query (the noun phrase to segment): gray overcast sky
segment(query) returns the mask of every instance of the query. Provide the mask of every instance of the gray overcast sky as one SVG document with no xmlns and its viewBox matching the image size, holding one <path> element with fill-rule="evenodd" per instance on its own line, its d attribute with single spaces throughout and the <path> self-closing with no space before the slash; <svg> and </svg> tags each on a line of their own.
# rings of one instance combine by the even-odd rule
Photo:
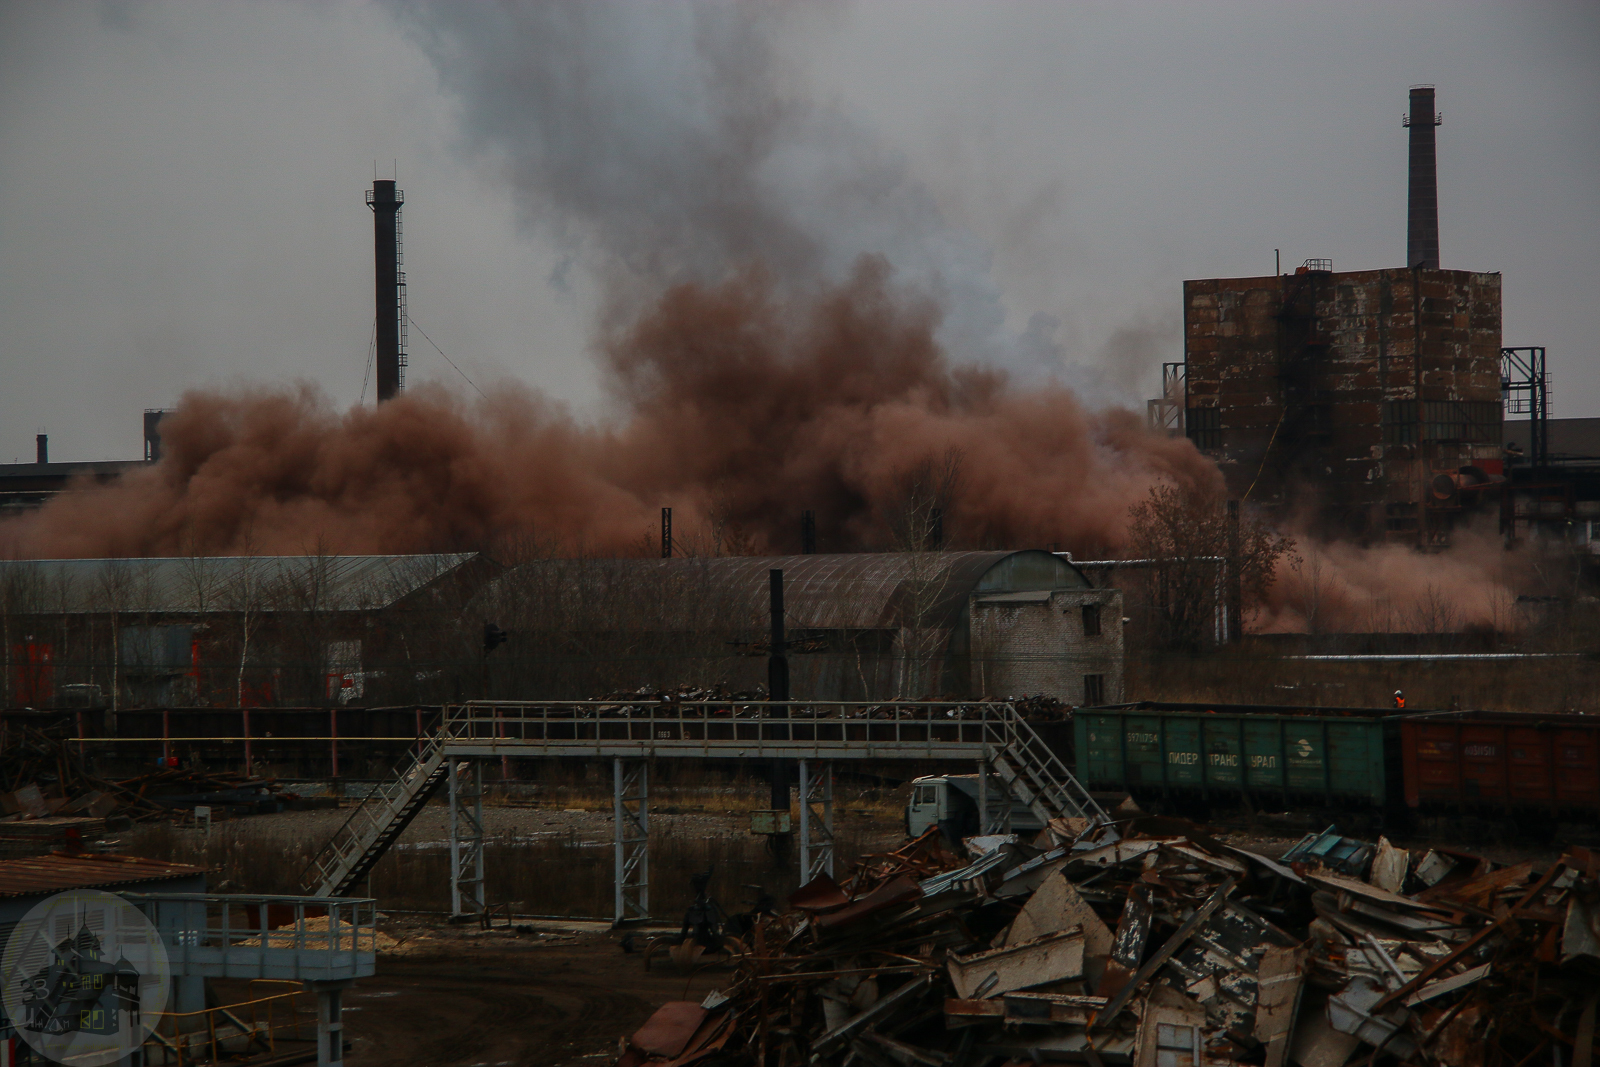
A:
<svg viewBox="0 0 1600 1067">
<path fill-rule="evenodd" d="M 1154 387 L 1158 362 L 1180 358 L 1180 286 L 1183 278 L 1267 274 L 1277 246 L 1287 267 L 1317 255 L 1346 270 L 1401 265 L 1404 254 L 1406 137 L 1400 123 L 1410 82 L 1438 84 L 1442 261 L 1445 266 L 1505 273 L 1505 342 L 1550 347 L 1557 416 L 1600 415 L 1595 309 L 1600 288 L 1600 4 L 893 3 L 877 1 L 784 9 L 752 22 L 766 52 L 736 39 L 725 51 L 771 65 L 768 90 L 805 108 L 795 139 L 759 159 L 756 179 L 803 217 L 841 203 L 828 248 L 851 253 L 881 245 L 912 281 L 931 262 L 958 323 L 993 318 L 1004 345 L 952 327 L 952 354 L 1027 367 L 1024 350 L 1098 401 L 1140 402 Z M 137 456 L 141 408 L 168 405 L 188 386 L 312 379 L 343 406 L 360 398 L 371 324 L 371 221 L 362 199 L 375 162 L 406 191 L 405 248 L 413 319 L 480 384 L 518 378 L 595 415 L 605 409 L 589 348 L 609 250 L 597 217 L 623 208 L 583 195 L 583 186 L 622 158 L 614 154 L 564 173 L 548 130 L 563 129 L 580 156 L 594 115 L 632 148 L 632 165 L 650 174 L 652 152 L 677 153 L 695 103 L 696 17 L 717 6 L 608 7 L 580 31 L 584 60 L 612 84 L 599 102 L 557 93 L 526 100 L 501 82 L 572 47 L 563 36 L 545 53 L 516 33 L 542 33 L 547 21 L 497 23 L 494 9 L 404 3 L 48 3 L 0 4 L 0 462 L 32 457 L 32 434 L 49 431 L 55 459 Z M 577 107 L 596 108 L 541 115 L 540 168 L 515 168 L 524 109 Z M 461 381 L 419 336 L 412 335 L 411 381 Z M 896 194 L 848 203 L 815 191 L 889 182 Z M 577 186 L 549 192 L 558 174 Z"/>
</svg>

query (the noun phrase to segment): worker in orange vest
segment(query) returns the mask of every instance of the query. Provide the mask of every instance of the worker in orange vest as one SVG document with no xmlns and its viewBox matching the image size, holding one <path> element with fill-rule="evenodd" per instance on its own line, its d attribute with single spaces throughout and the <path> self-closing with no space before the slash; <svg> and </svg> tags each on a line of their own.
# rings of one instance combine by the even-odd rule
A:
<svg viewBox="0 0 1600 1067">
<path fill-rule="evenodd" d="M 1393 700 L 1393 706 L 1397 709 L 1405 709 L 1405 698 L 1402 691 L 1397 689 L 1394 693 Z"/>
</svg>

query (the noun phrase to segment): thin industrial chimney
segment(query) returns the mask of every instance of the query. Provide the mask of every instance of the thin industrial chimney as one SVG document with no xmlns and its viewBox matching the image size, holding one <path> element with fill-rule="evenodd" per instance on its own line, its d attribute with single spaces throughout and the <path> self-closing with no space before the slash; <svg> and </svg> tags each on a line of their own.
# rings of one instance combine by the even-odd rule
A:
<svg viewBox="0 0 1600 1067">
<path fill-rule="evenodd" d="M 366 200 L 374 215 L 375 307 L 375 355 L 377 398 L 380 403 L 394 397 L 404 388 L 406 316 L 400 218 L 404 195 L 396 186 L 395 180 L 375 180 Z"/>
<path fill-rule="evenodd" d="M 1436 138 L 1435 129 L 1440 123 L 1440 116 L 1435 110 L 1435 91 L 1432 85 L 1417 85 L 1410 88 L 1410 112 L 1403 122 L 1410 129 L 1407 246 L 1407 267 L 1440 268 L 1437 188 Z"/>
<path fill-rule="evenodd" d="M 36 462 L 40 465 L 48 464 L 48 434 L 40 433 L 36 435 Z"/>
<path fill-rule="evenodd" d="M 164 409 L 145 409 L 143 416 L 144 456 L 146 462 L 158 462 L 162 457 L 162 439 L 159 427 L 162 420 L 168 412 Z"/>
</svg>

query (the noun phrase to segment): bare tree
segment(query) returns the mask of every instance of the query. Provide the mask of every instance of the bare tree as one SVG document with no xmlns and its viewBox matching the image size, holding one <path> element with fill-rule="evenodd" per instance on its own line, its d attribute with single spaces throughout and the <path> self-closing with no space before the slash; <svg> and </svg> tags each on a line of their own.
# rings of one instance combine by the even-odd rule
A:
<svg viewBox="0 0 1600 1067">
<path fill-rule="evenodd" d="M 336 650 L 333 646 L 331 630 L 337 574 L 337 557 L 331 554 L 324 539 L 320 535 L 297 557 L 281 561 L 273 585 L 275 606 L 291 614 L 296 621 L 292 631 L 277 633 L 280 653 L 289 652 L 297 668 L 289 673 L 298 679 L 299 698 L 315 703 L 331 695 L 328 691 L 334 670 L 359 672 L 359 651 L 352 656 L 347 642 L 341 642 Z M 362 603 L 382 602 L 383 590 L 355 591 Z"/>
<path fill-rule="evenodd" d="M 1294 542 L 1248 514 L 1240 516 L 1235 555 L 1224 497 L 1198 488 L 1161 485 L 1153 487 L 1145 500 L 1130 509 L 1131 546 L 1136 556 L 1151 560 L 1149 570 L 1156 643 L 1172 649 L 1198 649 L 1205 644 L 1220 594 L 1225 594 L 1218 581 L 1220 561 L 1226 561 L 1230 580 L 1238 584 L 1244 615 L 1260 603 L 1273 581 L 1278 560 L 1293 555 Z"/>
<path fill-rule="evenodd" d="M 56 564 L 46 580 L 41 607 L 55 616 L 56 657 L 57 663 L 69 657 L 69 639 L 73 636 L 68 624 L 73 612 L 89 608 L 89 595 L 80 585 L 68 567 Z M 84 649 L 80 658 L 89 668 L 84 676 L 91 687 L 96 684 L 97 659 L 95 653 L 96 628 L 92 623 L 92 615 L 84 611 L 86 623 L 78 628 Z"/>
<path fill-rule="evenodd" d="M 224 602 L 239 616 L 240 647 L 235 689 L 235 707 L 244 707 L 244 681 L 252 634 L 262 607 L 267 579 L 264 564 L 255 552 L 253 540 L 247 530 L 242 541 L 241 557 L 229 577 L 224 590 Z"/>
<path fill-rule="evenodd" d="M 895 550 L 902 552 L 927 552 L 943 550 L 949 540 L 947 526 L 961 486 L 964 453 L 953 446 L 937 457 L 930 457 L 908 467 L 896 470 L 892 478 L 894 490 L 884 514 Z"/>
<path fill-rule="evenodd" d="M 3 644 L 4 680 L 0 695 L 9 705 L 21 699 L 21 694 L 11 692 L 14 680 L 27 692 L 29 701 L 38 687 L 37 676 L 42 666 L 34 661 L 33 653 L 25 649 L 21 650 L 21 658 L 13 660 L 21 644 L 32 644 L 32 632 L 21 628 L 25 623 L 35 626 L 47 610 L 48 585 L 46 573 L 28 562 L 18 563 L 0 563 L 0 640 Z"/>
<path fill-rule="evenodd" d="M 113 726 L 120 704 L 124 662 L 122 632 L 124 613 L 141 613 L 148 619 L 148 608 L 153 595 L 149 565 L 141 561 L 105 560 L 98 567 L 91 595 L 96 609 L 107 616 L 112 670 L 107 727 Z"/>
<path fill-rule="evenodd" d="M 1322 613 L 1323 601 L 1327 590 L 1326 557 L 1316 546 L 1311 546 L 1305 555 L 1294 559 L 1290 567 L 1299 575 L 1301 592 L 1297 606 L 1310 634 L 1322 633 L 1323 620 Z"/>
<path fill-rule="evenodd" d="M 720 480 L 713 487 L 707 511 L 710 545 L 710 555 L 714 557 L 755 555 L 757 547 L 753 536 L 743 528 L 735 514 L 733 492 Z"/>
<path fill-rule="evenodd" d="M 1410 620 L 1416 632 L 1431 634 L 1452 633 L 1460 629 L 1460 617 L 1453 602 L 1443 589 L 1429 582 L 1413 607 Z"/>
<path fill-rule="evenodd" d="M 201 672 L 203 635 L 211 626 L 210 619 L 225 591 L 225 565 L 215 557 L 204 554 L 203 548 L 194 536 L 184 538 L 184 552 L 179 569 L 188 611 L 195 620 L 191 638 L 194 659 L 188 699 L 198 701 L 211 687 Z"/>
<path fill-rule="evenodd" d="M 947 521 L 959 493 L 964 455 L 960 450 L 952 447 L 937 457 L 931 457 L 894 473 L 895 490 L 884 515 L 895 549 L 906 563 L 907 573 L 901 584 L 897 615 L 899 621 L 896 693 L 906 697 L 938 696 L 942 687 L 938 669 L 951 634 L 942 610 L 949 591 L 950 569 L 942 555 L 948 542 Z"/>
</svg>

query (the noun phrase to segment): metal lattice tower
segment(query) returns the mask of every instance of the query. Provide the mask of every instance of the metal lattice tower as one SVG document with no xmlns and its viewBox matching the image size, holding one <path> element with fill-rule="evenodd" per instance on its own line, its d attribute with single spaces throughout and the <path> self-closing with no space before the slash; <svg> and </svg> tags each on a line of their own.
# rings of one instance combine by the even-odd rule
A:
<svg viewBox="0 0 1600 1067">
<path fill-rule="evenodd" d="M 798 761 L 799 768 L 800 826 L 800 885 L 806 885 L 822 874 L 834 877 L 834 772 L 832 760 L 815 761 L 803 759 Z M 820 814 L 815 805 L 821 805 Z"/>
</svg>

